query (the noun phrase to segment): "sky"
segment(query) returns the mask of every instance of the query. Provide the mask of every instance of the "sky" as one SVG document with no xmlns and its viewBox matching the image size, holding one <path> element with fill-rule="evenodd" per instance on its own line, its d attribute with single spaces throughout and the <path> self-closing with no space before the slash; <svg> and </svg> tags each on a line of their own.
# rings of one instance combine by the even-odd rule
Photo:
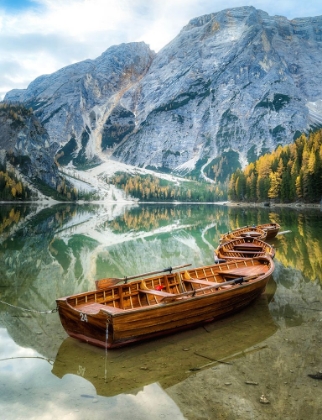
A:
<svg viewBox="0 0 322 420">
<path fill-rule="evenodd" d="M 322 15 L 322 0 L 280 0 L 276 2 L 269 0 L 74 0 L 0 0 L 0 101 L 10 89 L 25 89 L 36 77 L 54 72 L 70 64 L 87 59 L 95 59 L 111 46 L 123 43 L 144 41 L 152 49 L 157 52 L 174 38 L 192 18 L 234 7 L 253 6 L 272 15 L 280 15 L 292 19 L 298 17 L 312 17 Z"/>
</svg>

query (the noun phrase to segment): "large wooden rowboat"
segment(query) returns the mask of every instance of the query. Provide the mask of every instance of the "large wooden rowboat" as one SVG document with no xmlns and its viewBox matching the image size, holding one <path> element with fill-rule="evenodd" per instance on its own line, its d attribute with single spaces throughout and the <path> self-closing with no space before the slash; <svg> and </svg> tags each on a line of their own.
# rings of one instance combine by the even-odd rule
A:
<svg viewBox="0 0 322 420">
<path fill-rule="evenodd" d="M 211 265 L 147 278 L 143 280 L 136 280 L 130 283 L 111 286 L 104 289 L 87 292 L 67 297 L 60 298 L 56 300 L 61 323 L 66 331 L 70 336 L 98 346 L 109 348 L 118 347 L 133 342 L 167 334 L 186 329 L 235 313 L 245 307 L 263 292 L 274 269 L 273 260 L 268 256 L 254 258 Z"/>
<path fill-rule="evenodd" d="M 268 254 L 271 258 L 275 258 L 275 249 L 269 244 L 256 238 L 250 237 L 242 237 L 220 244 L 215 251 L 215 261 L 223 259 L 225 260 L 236 259 L 253 258 L 257 256 Z"/>
<path fill-rule="evenodd" d="M 77 375 L 90 382 L 96 389 L 97 395 L 108 396 L 131 393 L 135 394 L 142 390 L 146 385 L 158 383 L 164 390 L 184 380 L 196 371 L 230 361 L 248 352 L 261 351 L 260 343 L 272 335 L 277 331 L 277 326 L 272 317 L 268 308 L 270 288 L 274 288 L 274 281 L 270 281 L 264 293 L 244 310 L 217 322 L 207 324 L 207 328 L 199 327 L 170 336 L 161 337 L 157 340 L 142 341 L 139 345 L 123 347 L 109 351 L 102 349 L 68 337 L 62 342 L 52 368 L 52 373 L 60 379 L 69 374 Z"/>
<path fill-rule="evenodd" d="M 261 240 L 265 240 L 267 236 L 267 231 L 258 227 L 259 226 L 249 226 L 245 227 L 239 228 L 222 235 L 221 236 L 220 242 L 222 243 L 227 242 L 234 239 L 245 237 L 251 237 L 256 238 Z"/>
<path fill-rule="evenodd" d="M 257 225 L 258 228 L 263 230 L 266 231 L 267 235 L 266 234 L 266 239 L 271 239 L 275 237 L 278 233 L 281 227 L 278 223 L 267 223 L 265 224 Z"/>
</svg>

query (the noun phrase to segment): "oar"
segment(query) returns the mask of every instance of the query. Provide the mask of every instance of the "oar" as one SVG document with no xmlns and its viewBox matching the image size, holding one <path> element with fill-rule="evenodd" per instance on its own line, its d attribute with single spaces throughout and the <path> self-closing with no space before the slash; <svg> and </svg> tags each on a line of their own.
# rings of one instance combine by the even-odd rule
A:
<svg viewBox="0 0 322 420">
<path fill-rule="evenodd" d="M 217 283 L 212 282 L 214 283 L 212 285 L 197 289 L 195 289 L 192 291 L 187 292 L 179 294 L 174 294 L 172 298 L 172 296 L 168 296 L 164 297 L 160 300 L 160 303 L 167 303 L 182 297 L 189 296 L 190 296 L 194 297 L 196 293 L 200 291 L 204 291 L 215 288 L 217 289 L 223 286 L 241 284 L 250 280 L 258 277 L 264 274 L 265 274 L 265 272 L 257 274 L 245 277 L 241 277 L 226 281 L 227 282 Z"/>
<path fill-rule="evenodd" d="M 285 230 L 287 231 L 283 231 L 276 234 L 278 235 L 275 236 L 279 236 L 287 233 L 293 232 L 290 230 Z"/>
<path fill-rule="evenodd" d="M 164 269 L 151 272 L 144 273 L 128 277 L 127 276 L 123 278 L 108 278 L 97 280 L 95 281 L 96 287 L 97 290 L 102 289 L 109 288 L 107 287 L 113 286 L 121 282 L 123 282 L 126 284 L 128 280 L 130 280 L 142 277 L 149 276 L 165 272 L 170 272 L 170 273 L 174 270 L 176 270 L 184 267 L 191 266 L 191 264 L 186 264 L 182 265 L 173 267 L 169 267 Z"/>
</svg>

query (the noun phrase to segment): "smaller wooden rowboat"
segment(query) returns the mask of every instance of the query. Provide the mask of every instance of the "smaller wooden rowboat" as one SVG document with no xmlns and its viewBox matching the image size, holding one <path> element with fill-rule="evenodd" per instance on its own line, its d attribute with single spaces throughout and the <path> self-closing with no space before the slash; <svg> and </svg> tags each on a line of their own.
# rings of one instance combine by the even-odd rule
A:
<svg viewBox="0 0 322 420">
<path fill-rule="evenodd" d="M 108 348 L 118 347 L 129 343 L 172 333 L 208 322 L 234 313 L 244 308 L 260 295 L 264 291 L 274 269 L 273 260 L 268 256 L 262 256 L 243 260 L 233 260 L 228 262 L 150 277 L 124 284 L 111 285 L 105 288 L 61 298 L 56 300 L 61 323 L 66 331 L 70 336 L 95 345 Z"/>
<path fill-rule="evenodd" d="M 265 240 L 267 236 L 267 231 L 258 227 L 259 226 L 246 226 L 232 231 L 222 235 L 220 241 L 222 243 L 230 241 L 234 239 L 246 237 L 251 237 L 256 238 L 261 240 Z"/>
<path fill-rule="evenodd" d="M 267 224 L 263 224 L 257 225 L 257 227 L 265 231 L 266 231 L 267 234 L 266 239 L 271 239 L 275 237 L 278 233 L 281 227 L 278 223 L 265 223 Z"/>
<path fill-rule="evenodd" d="M 275 249 L 269 244 L 263 241 L 253 237 L 242 237 L 220 244 L 215 251 L 215 261 L 222 260 L 238 259 L 249 258 L 253 258 L 257 256 L 268 254 L 271 258 L 275 258 Z"/>
</svg>

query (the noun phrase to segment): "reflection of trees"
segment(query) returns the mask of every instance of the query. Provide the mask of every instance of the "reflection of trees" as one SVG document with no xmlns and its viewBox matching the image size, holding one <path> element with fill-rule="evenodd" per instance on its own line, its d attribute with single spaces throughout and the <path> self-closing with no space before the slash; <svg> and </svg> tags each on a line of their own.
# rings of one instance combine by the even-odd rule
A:
<svg viewBox="0 0 322 420">
<path fill-rule="evenodd" d="M 232 207 L 228 209 L 228 221 L 229 230 L 248 225 L 275 222 L 281 224 L 281 231 L 285 231 L 289 230 L 292 232 L 280 235 L 272 242 L 277 250 L 277 257 L 285 266 L 289 266 L 297 269 L 303 272 L 305 276 L 312 280 L 319 279 L 322 283 L 322 223 L 321 212 L 317 210 L 301 210 L 300 213 L 297 209 L 285 208 L 264 209 L 256 207 L 252 208 Z"/>
<path fill-rule="evenodd" d="M 322 243 L 321 239 L 322 231 L 322 220 L 320 210 L 296 210 L 289 208 L 267 208 L 235 206 L 231 207 L 197 204 L 193 205 L 153 204 L 146 204 L 125 209 L 122 214 L 104 221 L 97 220 L 96 227 L 101 232 L 111 229 L 115 234 L 119 234 L 131 232 L 147 232 L 169 227 L 184 227 L 187 232 L 190 228 L 196 231 L 209 224 L 216 226 L 207 232 L 207 240 L 216 248 L 221 234 L 243 226 L 272 222 L 276 222 L 282 225 L 282 231 L 290 230 L 292 232 L 277 237 L 273 243 L 277 250 L 277 258 L 285 265 L 302 271 L 310 279 L 322 279 Z M 17 251 L 29 253 L 25 250 L 26 241 L 31 241 L 34 245 L 30 244 L 31 248 L 36 244 L 42 243 L 44 248 L 49 249 L 50 253 L 66 272 L 73 259 L 79 275 L 82 271 L 81 262 L 81 249 L 93 250 L 97 245 L 90 240 L 86 242 L 84 236 L 77 239 L 73 227 L 85 220 L 90 220 L 91 216 L 97 217 L 97 206 L 58 205 L 36 212 L 34 207 L 22 204 L 18 206 L 6 205 L 0 208 L 0 234 L 2 234 L 2 250 L 15 248 Z M 68 233 L 74 240 L 69 239 L 68 244 L 61 239 L 55 238 L 55 233 L 66 229 L 72 229 Z M 3 266 L 3 272 L 13 254 Z M 14 242 L 9 236 L 14 233 Z M 9 272 L 16 269 L 10 266 Z M 31 213 L 35 212 L 34 218 Z M 16 270 L 20 271 L 17 265 Z"/>
<path fill-rule="evenodd" d="M 13 224 L 15 224 L 19 222 L 20 220 L 21 214 L 19 209 L 11 208 L 11 209 L 8 215 L 5 216 L 1 215 L 0 216 L 0 234 L 2 233 L 9 227 Z"/>
<path fill-rule="evenodd" d="M 35 311 L 45 311 L 55 309 L 55 298 L 86 290 L 89 286 L 89 279 L 84 273 L 81 264 L 81 251 L 92 244 L 92 241 L 74 236 L 66 243 L 61 239 L 53 240 L 55 234 L 63 230 L 65 226 L 76 224 L 83 213 L 87 213 L 87 219 L 93 216 L 92 209 L 88 206 L 78 206 L 60 205 L 43 209 L 37 212 L 36 206 L 23 206 L 16 207 L 4 206 L 0 208 L 1 221 L 9 219 L 13 221 L 8 228 L 7 237 L 3 238 L 0 251 L 0 273 L 1 301 L 8 303 L 17 307 L 16 309 L 0 303 L 0 327 L 5 326 L 16 342 L 23 346 L 34 348 L 42 354 L 54 357 L 57 351 L 57 347 L 66 335 L 62 328 L 57 314 L 39 314 Z M 26 308 L 36 312 L 26 312 L 17 308 Z"/>
<path fill-rule="evenodd" d="M 61 261 L 54 257 L 55 252 L 51 253 L 52 249 L 51 242 L 56 232 L 60 230 L 66 224 L 77 218 L 80 213 L 85 211 L 82 207 L 61 205 L 46 208 L 37 212 L 37 209 L 33 206 L 22 205 L 14 207 L 6 206 L 0 208 L 1 226 L 7 228 L 6 235 L 2 234 L 2 240 L 0 256 L 0 285 L 5 286 L 15 286 L 19 292 L 16 295 L 16 299 L 33 289 L 33 285 L 42 269 L 53 264 L 53 256 L 56 263 Z M 68 255 L 69 251 L 67 248 L 66 252 Z M 62 266 L 63 268 L 70 263 Z M 4 293 L 8 292 L 5 288 Z"/>
<path fill-rule="evenodd" d="M 214 213 L 214 221 L 217 217 L 217 232 L 225 233 L 244 226 L 248 226 L 271 222 L 275 222 L 281 224 L 281 231 L 292 231 L 285 234 L 280 235 L 271 242 L 276 247 L 277 253 L 276 258 L 285 266 L 295 268 L 303 272 L 305 276 L 311 280 L 319 279 L 322 284 L 322 219 L 320 210 L 296 209 L 280 207 L 269 208 L 249 207 L 235 206 L 228 208 L 225 213 Z M 220 239 L 216 235 L 213 239 L 214 244 Z"/>
<path fill-rule="evenodd" d="M 278 246 L 279 246 L 278 253 L 279 260 L 286 266 L 291 266 L 303 272 L 304 276 L 312 280 L 318 279 L 322 284 L 322 243 L 321 239 L 322 227 L 322 221 L 320 212 L 316 211 L 304 212 L 299 213 L 285 209 L 283 212 L 283 223 L 287 222 L 287 228 L 293 232 L 284 236 L 280 236 Z"/>
<path fill-rule="evenodd" d="M 233 230 L 244 226 L 259 225 L 257 224 L 268 223 L 273 222 L 280 223 L 280 218 L 278 210 L 274 211 L 257 207 L 241 207 L 237 206 L 235 207 L 230 207 L 228 210 L 229 225 L 229 230 Z"/>
<path fill-rule="evenodd" d="M 141 230 L 146 231 L 166 226 L 171 223 L 179 222 L 186 225 L 191 224 L 195 226 L 202 225 L 213 222 L 216 219 L 223 219 L 224 208 L 216 208 L 203 205 L 189 206 L 185 205 L 171 206 L 156 205 L 154 206 L 143 206 L 125 211 L 123 215 L 114 219 L 113 221 L 107 222 L 114 232 L 121 233 L 126 232 L 130 230 L 137 231 Z"/>
<path fill-rule="evenodd" d="M 10 231 L 10 228 L 16 225 L 27 216 L 30 211 L 30 207 L 28 206 L 4 205 L 6 206 L 1 206 L 0 217 L 0 235 L 5 233 L 6 232 Z"/>
</svg>

